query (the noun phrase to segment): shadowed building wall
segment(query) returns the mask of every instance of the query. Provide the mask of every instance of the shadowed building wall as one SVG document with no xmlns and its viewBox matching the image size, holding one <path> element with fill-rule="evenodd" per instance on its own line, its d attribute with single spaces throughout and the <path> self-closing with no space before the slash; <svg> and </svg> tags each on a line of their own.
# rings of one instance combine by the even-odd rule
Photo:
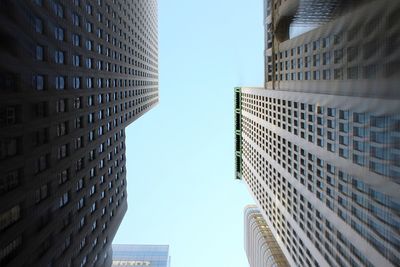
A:
<svg viewBox="0 0 400 267">
<path fill-rule="evenodd" d="M 112 258 L 110 253 L 112 240 L 127 209 L 125 141 L 125 128 L 158 103 L 158 56 L 157 1 L 75 0 L 0 0 L 0 204 L 0 266 L 110 266 Z"/>
</svg>

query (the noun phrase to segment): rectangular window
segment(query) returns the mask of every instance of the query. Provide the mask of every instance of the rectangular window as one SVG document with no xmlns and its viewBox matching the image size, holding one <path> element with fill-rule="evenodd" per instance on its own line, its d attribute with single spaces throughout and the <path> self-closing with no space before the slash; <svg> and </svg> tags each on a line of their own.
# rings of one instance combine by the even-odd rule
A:
<svg viewBox="0 0 400 267">
<path fill-rule="evenodd" d="M 56 76 L 55 82 L 56 86 L 56 89 L 59 90 L 64 90 L 65 88 L 65 77 L 63 76 Z"/>
<path fill-rule="evenodd" d="M 86 68 L 91 69 L 93 64 L 92 65 L 93 59 L 91 58 L 86 58 L 85 62 Z"/>
<path fill-rule="evenodd" d="M 4 247 L 0 249 L 0 262 L 1 262 L 5 259 L 6 259 L 20 249 L 21 243 L 22 245 L 22 239 L 20 235 L 19 237 L 18 237 L 9 243 Z"/>
<path fill-rule="evenodd" d="M 82 147 L 83 141 L 83 137 L 79 137 L 75 139 L 75 149 L 78 149 Z"/>
<path fill-rule="evenodd" d="M 59 50 L 55 51 L 55 63 L 58 64 L 64 64 L 65 52 L 61 51 L 57 51 Z"/>
<path fill-rule="evenodd" d="M 75 97 L 74 100 L 74 108 L 79 109 L 81 108 L 82 98 L 80 97 Z"/>
<path fill-rule="evenodd" d="M 366 136 L 366 132 L 364 127 L 353 127 L 353 135 L 357 137 L 362 137 L 362 138 Z"/>
<path fill-rule="evenodd" d="M 15 188 L 19 185 L 19 171 L 17 170 L 13 170 L 13 171 L 6 173 L 4 176 L 0 177 L 0 194 L 3 193 L 8 192 Z"/>
<path fill-rule="evenodd" d="M 353 141 L 353 149 L 357 151 L 363 152 L 365 151 L 365 147 L 364 142 L 357 141 Z"/>
<path fill-rule="evenodd" d="M 0 159 L 5 159 L 17 155 L 17 139 L 15 138 L 11 139 L 0 139 Z"/>
<path fill-rule="evenodd" d="M 379 128 L 385 128 L 386 126 L 386 117 L 382 116 L 371 116 L 370 120 L 371 122 L 371 126 Z"/>
<path fill-rule="evenodd" d="M 329 51 L 328 52 L 324 52 L 322 55 L 322 59 L 323 59 L 322 61 L 323 65 L 329 65 L 331 63 L 330 60 L 330 55 L 331 55 Z"/>
<path fill-rule="evenodd" d="M 86 78 L 86 86 L 88 89 L 93 88 L 94 83 L 94 79 L 90 77 Z"/>
<path fill-rule="evenodd" d="M 358 68 L 356 65 L 355 67 L 351 67 L 347 69 L 347 78 L 350 79 L 358 79 Z"/>
<path fill-rule="evenodd" d="M 80 45 L 80 36 L 77 34 L 72 34 L 72 44 L 75 46 L 79 47 Z"/>
<path fill-rule="evenodd" d="M 349 142 L 349 138 L 348 136 L 344 136 L 340 135 L 339 138 L 339 143 L 342 145 L 348 146 Z"/>
<path fill-rule="evenodd" d="M 366 117 L 364 113 L 354 113 L 353 116 L 353 121 L 357 123 L 365 123 L 366 119 Z"/>
<path fill-rule="evenodd" d="M 60 160 L 66 158 L 68 153 L 68 146 L 69 145 L 65 144 L 63 145 L 58 148 L 57 159 Z"/>
<path fill-rule="evenodd" d="M 57 136 L 63 136 L 67 134 L 67 122 L 63 122 L 57 125 Z"/>
<path fill-rule="evenodd" d="M 343 53 L 343 49 L 337 49 L 339 50 L 335 50 L 334 53 L 334 64 L 337 64 L 342 63 Z"/>
<path fill-rule="evenodd" d="M 331 78 L 331 74 L 330 69 L 326 69 L 324 70 L 323 71 L 323 80 L 330 80 Z"/>
<path fill-rule="evenodd" d="M 80 56 L 78 55 L 74 55 L 73 54 L 72 59 L 73 66 L 78 67 L 80 66 Z"/>
<path fill-rule="evenodd" d="M 60 185 L 65 183 L 68 179 L 68 174 L 69 174 L 67 169 L 65 170 L 64 170 L 61 172 L 57 174 L 57 178 L 59 182 Z"/>
<path fill-rule="evenodd" d="M 1 214 L 0 215 L 0 231 L 4 230 L 5 229 L 20 219 L 21 216 L 20 211 L 20 207 L 21 206 L 17 205 L 6 211 Z"/>
<path fill-rule="evenodd" d="M 79 117 L 75 119 L 75 128 L 78 129 L 83 127 L 82 120 L 83 122 L 83 118 L 81 117 Z"/>
<path fill-rule="evenodd" d="M 86 31 L 90 33 L 93 31 L 93 24 L 89 22 L 86 22 Z"/>
<path fill-rule="evenodd" d="M 34 75 L 33 78 L 33 85 L 34 89 L 39 90 L 44 90 L 45 86 L 45 82 L 44 77 L 43 75 Z"/>
<path fill-rule="evenodd" d="M 374 142 L 378 143 L 383 144 L 387 143 L 387 140 L 385 132 L 379 132 L 371 131 L 371 141 Z"/>
<path fill-rule="evenodd" d="M 93 41 L 89 40 L 86 40 L 85 45 L 86 49 L 90 51 L 92 50 L 93 46 Z"/>
<path fill-rule="evenodd" d="M 55 15 L 62 18 L 64 17 L 64 10 L 63 6 L 59 3 L 57 2 L 53 2 L 53 10 Z"/>
<path fill-rule="evenodd" d="M 78 26 L 80 26 L 80 16 L 78 14 L 74 13 L 72 13 L 72 19 L 73 25 Z"/>
<path fill-rule="evenodd" d="M 65 206 L 67 203 L 68 205 L 69 199 L 69 193 L 67 192 L 65 193 L 60 197 L 59 202 L 59 207 L 61 208 Z"/>
<path fill-rule="evenodd" d="M 40 202 L 48 197 L 48 185 L 46 184 L 44 185 L 43 185 L 35 191 L 35 203 L 39 203 Z"/>
<path fill-rule="evenodd" d="M 37 45 L 36 48 L 35 59 L 39 61 L 43 61 L 44 59 L 44 47 L 39 45 Z"/>
<path fill-rule="evenodd" d="M 55 27 L 54 29 L 55 39 L 61 41 L 65 40 L 64 39 L 64 29 L 59 27 Z"/>
<path fill-rule="evenodd" d="M 342 80 L 343 78 L 343 70 L 340 68 L 336 68 L 338 69 L 334 69 L 334 79 L 337 80 Z"/>
<path fill-rule="evenodd" d="M 62 113 L 67 111 L 66 107 L 67 103 L 67 99 L 60 99 L 56 101 L 56 112 L 58 113 Z"/>
<path fill-rule="evenodd" d="M 72 79 L 72 83 L 73 89 L 80 89 L 81 87 L 81 78 L 79 77 L 73 77 Z"/>
<path fill-rule="evenodd" d="M 42 35 L 43 31 L 43 23 L 42 19 L 41 19 L 37 17 L 35 17 L 34 20 L 34 24 L 35 30 L 37 33 L 41 33 Z"/>
<path fill-rule="evenodd" d="M 349 124 L 347 123 L 339 123 L 339 131 L 341 132 L 348 133 L 349 131 Z"/>
<path fill-rule="evenodd" d="M 46 170 L 48 166 L 47 167 L 48 163 L 48 155 L 43 155 L 39 157 L 36 162 L 36 173 L 42 172 L 42 171 Z"/>
</svg>

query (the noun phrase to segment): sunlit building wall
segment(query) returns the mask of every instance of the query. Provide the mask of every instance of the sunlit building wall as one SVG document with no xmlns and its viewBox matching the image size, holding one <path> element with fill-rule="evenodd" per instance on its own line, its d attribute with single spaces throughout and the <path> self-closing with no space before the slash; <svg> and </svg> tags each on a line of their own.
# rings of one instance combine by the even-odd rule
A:
<svg viewBox="0 0 400 267">
<path fill-rule="evenodd" d="M 400 29 L 399 15 L 400 3 L 396 1 L 358 1 L 342 6 L 343 1 L 329 1 L 331 9 L 321 12 L 321 5 L 305 5 L 311 1 L 269 1 L 270 11 L 266 16 L 266 75 L 265 88 L 235 88 L 236 140 L 236 177 L 245 181 L 263 216 L 291 266 L 397 266 L 400 261 L 399 245 L 400 207 L 400 98 L 398 87 L 400 83 L 400 50 L 398 44 Z M 291 39 L 288 33 L 291 23 L 319 23 L 318 27 Z"/>
<path fill-rule="evenodd" d="M 248 205 L 244 211 L 244 217 L 245 249 L 250 267 L 288 267 L 289 265 L 284 255 L 274 237 L 270 229 L 258 209 L 255 205 Z"/>
</svg>

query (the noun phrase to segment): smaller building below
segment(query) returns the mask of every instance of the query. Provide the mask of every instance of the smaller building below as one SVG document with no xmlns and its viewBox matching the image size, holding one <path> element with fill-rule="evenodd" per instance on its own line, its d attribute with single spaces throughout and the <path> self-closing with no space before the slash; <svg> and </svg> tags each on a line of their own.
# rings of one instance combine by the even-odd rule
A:
<svg viewBox="0 0 400 267">
<path fill-rule="evenodd" d="M 244 214 L 245 242 L 245 249 L 250 266 L 251 267 L 288 267 L 290 266 L 286 258 L 280 248 L 274 236 L 260 212 L 255 205 L 249 205 L 245 207 Z"/>
<path fill-rule="evenodd" d="M 113 260 L 112 267 L 134 266 L 139 267 L 170 267 L 169 245 L 134 245 L 116 244 L 112 244 L 113 254 Z"/>
</svg>

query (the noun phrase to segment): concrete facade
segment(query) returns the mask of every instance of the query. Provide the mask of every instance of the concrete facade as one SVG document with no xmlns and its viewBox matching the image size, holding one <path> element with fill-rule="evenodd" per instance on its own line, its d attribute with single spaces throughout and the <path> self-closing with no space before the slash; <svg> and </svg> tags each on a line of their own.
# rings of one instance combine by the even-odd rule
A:
<svg viewBox="0 0 400 267">
<path fill-rule="evenodd" d="M 245 181 L 263 216 L 291 266 L 397 266 L 400 261 L 400 237 L 398 231 L 400 224 L 400 168 L 400 97 L 397 87 L 400 82 L 399 70 L 400 54 L 398 42 L 400 23 L 397 13 L 400 9 L 398 1 L 361 1 L 353 6 L 341 7 L 340 1 L 332 1 L 339 12 L 328 13 L 326 20 L 320 18 L 323 12 L 313 17 L 321 23 L 313 30 L 291 39 L 289 34 L 275 31 L 288 31 L 291 23 L 299 23 L 312 17 L 299 10 L 301 5 L 308 1 L 265 1 L 266 45 L 266 75 L 265 88 L 235 88 L 236 140 L 236 178 Z M 312 6 L 307 12 L 314 12 Z"/>
<path fill-rule="evenodd" d="M 0 210 L 0 266 L 111 266 L 111 243 L 127 209 L 125 141 L 125 128 L 158 103 L 158 56 L 157 1 L 75 0 L 41 0 L 19 1 L 1 0 L 0 5 Z"/>
</svg>

